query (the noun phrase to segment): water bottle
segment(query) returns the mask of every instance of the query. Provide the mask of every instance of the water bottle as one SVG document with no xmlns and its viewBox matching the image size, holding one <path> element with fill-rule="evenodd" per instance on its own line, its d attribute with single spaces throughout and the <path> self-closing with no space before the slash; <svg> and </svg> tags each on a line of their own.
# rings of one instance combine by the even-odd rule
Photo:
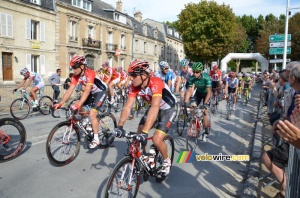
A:
<svg viewBox="0 0 300 198">
<path fill-rule="evenodd" d="M 154 144 L 153 143 L 150 147 L 149 154 L 149 160 L 150 168 L 154 168 L 155 164 L 154 160 L 155 158 L 156 152 L 156 148 Z"/>
</svg>

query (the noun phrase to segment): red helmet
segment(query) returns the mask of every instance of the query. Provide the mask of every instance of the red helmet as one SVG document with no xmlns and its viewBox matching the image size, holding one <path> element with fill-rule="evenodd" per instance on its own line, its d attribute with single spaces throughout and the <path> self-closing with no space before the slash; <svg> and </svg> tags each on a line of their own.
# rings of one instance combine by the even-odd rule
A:
<svg viewBox="0 0 300 198">
<path fill-rule="evenodd" d="M 219 69 L 218 68 L 218 65 L 214 65 L 212 68 L 215 70 Z"/>
<path fill-rule="evenodd" d="M 86 65 L 85 57 L 83 56 L 75 56 L 77 55 L 73 56 L 71 60 L 70 61 L 70 66 L 74 69 L 78 68 L 80 65 Z"/>
<path fill-rule="evenodd" d="M 234 72 L 230 72 L 229 75 L 229 77 L 234 77 L 232 78 L 236 77 L 236 73 Z"/>
<path fill-rule="evenodd" d="M 149 63 L 145 61 L 139 60 L 135 60 L 131 62 L 128 68 L 128 73 L 131 74 L 139 75 L 143 72 L 149 73 L 150 72 L 149 67 Z"/>
</svg>

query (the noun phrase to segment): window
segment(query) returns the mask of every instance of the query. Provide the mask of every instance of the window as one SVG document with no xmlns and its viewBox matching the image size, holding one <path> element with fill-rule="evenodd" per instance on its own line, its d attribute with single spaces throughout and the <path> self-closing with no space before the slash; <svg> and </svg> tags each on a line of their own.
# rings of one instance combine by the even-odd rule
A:
<svg viewBox="0 0 300 198">
<path fill-rule="evenodd" d="M 26 19 L 26 39 L 31 40 L 39 40 L 44 42 L 45 40 L 45 24 L 44 22 L 36 21 L 30 19 Z"/>
<path fill-rule="evenodd" d="M 121 66 L 123 70 L 125 66 L 125 59 L 123 58 L 121 58 Z"/>
<path fill-rule="evenodd" d="M 31 3 L 39 4 L 40 6 L 40 0 L 30 0 Z"/>
<path fill-rule="evenodd" d="M 157 48 L 158 48 L 156 44 L 154 47 L 154 55 L 157 55 Z"/>
<path fill-rule="evenodd" d="M 45 75 L 45 57 L 44 55 L 40 55 L 39 57 L 39 55 L 27 54 L 26 57 L 26 66 L 30 71 L 38 73 L 42 75 Z"/>
<path fill-rule="evenodd" d="M 0 36 L 13 37 L 13 19 L 12 15 L 7 14 L 3 13 L 0 13 L 0 27 L 1 31 L 0 32 Z"/>
<path fill-rule="evenodd" d="M 110 44 L 114 43 L 113 42 L 113 33 L 112 32 L 108 32 L 108 38 L 107 42 Z"/>
<path fill-rule="evenodd" d="M 139 50 L 139 41 L 137 40 L 135 40 L 135 47 L 134 45 L 135 52 L 138 52 Z"/>
<path fill-rule="evenodd" d="M 88 35 L 91 39 L 92 38 L 94 37 L 94 27 L 92 26 L 88 26 Z"/>
<path fill-rule="evenodd" d="M 120 15 L 117 13 L 115 13 L 115 21 L 119 21 L 120 19 Z"/>
<path fill-rule="evenodd" d="M 170 28 L 168 28 L 167 31 L 168 34 L 172 34 L 172 29 Z"/>
<path fill-rule="evenodd" d="M 158 31 L 156 29 L 154 32 L 154 38 L 157 39 L 158 37 Z"/>
<path fill-rule="evenodd" d="M 72 5 L 83 9 L 89 11 L 91 11 L 91 2 L 86 0 L 72 0 Z"/>
<path fill-rule="evenodd" d="M 69 37 L 70 41 L 76 41 L 78 40 L 77 33 L 77 22 L 73 21 L 70 21 L 69 24 L 70 28 L 69 26 L 70 30 L 69 33 Z"/>
<path fill-rule="evenodd" d="M 144 53 L 147 53 L 147 42 L 144 42 Z"/>
<path fill-rule="evenodd" d="M 121 45 L 121 50 L 124 50 L 122 51 L 126 50 L 125 43 L 126 42 L 125 35 L 121 35 L 121 43 L 120 47 Z"/>
</svg>

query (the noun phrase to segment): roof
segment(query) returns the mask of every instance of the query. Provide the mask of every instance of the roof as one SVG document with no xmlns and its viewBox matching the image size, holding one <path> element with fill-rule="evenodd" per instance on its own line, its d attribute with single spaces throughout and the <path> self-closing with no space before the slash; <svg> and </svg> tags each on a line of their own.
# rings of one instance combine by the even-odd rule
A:
<svg viewBox="0 0 300 198">
<path fill-rule="evenodd" d="M 43 0 L 39 1 L 42 3 L 40 5 L 35 3 L 32 3 L 31 0 L 22 0 L 20 1 L 24 2 L 34 5 L 39 6 L 46 9 L 53 10 L 54 10 L 54 0 L 49 0 L 47 1 Z"/>
</svg>

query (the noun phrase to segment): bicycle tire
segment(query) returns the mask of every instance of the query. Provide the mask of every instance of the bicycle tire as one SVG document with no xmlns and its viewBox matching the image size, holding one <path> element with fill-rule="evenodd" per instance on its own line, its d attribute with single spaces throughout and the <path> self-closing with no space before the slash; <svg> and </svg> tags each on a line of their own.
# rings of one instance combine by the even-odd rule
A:
<svg viewBox="0 0 300 198">
<path fill-rule="evenodd" d="M 105 191 L 103 191 L 103 196 L 101 197 L 107 198 L 112 197 L 133 197 L 133 198 L 137 196 L 138 191 L 140 183 L 140 174 L 135 173 L 140 170 L 137 170 L 136 161 L 133 168 L 133 175 L 132 177 L 134 181 L 135 179 L 135 187 L 130 189 L 134 189 L 134 191 L 131 196 L 129 194 L 130 192 L 127 190 L 130 185 L 131 187 L 131 184 L 125 183 L 127 184 L 123 185 L 124 182 L 128 182 L 128 181 L 131 177 L 130 173 L 132 165 L 132 160 L 130 156 L 128 156 L 119 161 L 111 173 L 108 180 L 106 185 L 105 186 Z M 120 183 L 119 180 L 121 177 L 123 173 L 124 170 L 124 177 L 122 180 L 123 183 Z M 128 193 L 128 195 L 129 196 L 125 196 L 121 193 Z M 126 173 L 127 170 L 129 170 L 127 174 Z M 114 193 L 113 190 L 117 190 Z M 121 187 L 120 189 L 120 185 L 122 185 Z M 115 188 L 112 187 L 116 186 L 115 187 Z"/>
<path fill-rule="evenodd" d="M 51 97 L 47 96 L 43 96 L 39 101 L 39 111 L 44 115 L 49 115 L 51 112 L 51 108 L 53 105 L 53 101 Z"/>
<path fill-rule="evenodd" d="M 58 166 L 62 166 L 66 165 L 70 163 L 78 156 L 80 149 L 80 135 L 79 130 L 75 127 L 71 128 L 73 129 L 72 133 L 73 137 L 71 137 L 73 141 L 75 142 L 71 144 L 69 141 L 67 144 L 63 143 L 64 132 L 66 132 L 66 129 L 59 131 L 61 128 L 70 126 L 70 121 L 63 121 L 56 125 L 51 131 L 47 139 L 46 146 L 46 150 L 47 156 L 49 160 L 53 165 Z M 59 159 L 61 154 L 63 159 Z M 74 149 L 71 148 L 72 145 L 74 145 Z M 59 133 L 63 133 L 61 137 Z M 68 158 L 66 154 L 70 156 Z M 68 153 L 63 153 L 66 151 Z"/>
<path fill-rule="evenodd" d="M 2 163 L 13 159 L 17 157 L 22 151 L 26 144 L 26 130 L 23 124 L 19 121 L 12 118 L 3 118 L 1 119 L 0 120 L 0 130 L 10 137 L 10 141 L 4 144 L 3 144 L 1 136 L 2 136 L 0 132 L 0 135 L 0 163 Z"/>
<path fill-rule="evenodd" d="M 114 130 L 116 127 L 117 129 L 117 124 L 115 116 L 111 113 L 109 112 L 104 112 L 106 113 L 101 113 L 97 115 L 97 118 L 99 123 L 99 127 L 98 131 L 99 131 L 102 137 L 100 137 L 103 143 L 104 141 L 108 147 L 109 146 L 114 142 L 112 141 L 115 139 L 111 139 L 112 142 L 108 142 L 109 138 Z M 100 144 L 99 147 L 101 147 L 106 146 Z"/>
<path fill-rule="evenodd" d="M 186 150 L 189 151 L 195 150 L 196 146 L 195 143 L 196 145 L 196 136 L 191 135 L 193 134 L 197 134 L 195 135 L 199 136 L 200 131 L 198 131 L 198 129 L 196 125 L 195 121 L 191 121 L 188 125 L 188 130 L 189 130 L 186 135 Z"/>
<path fill-rule="evenodd" d="M 24 119 L 29 115 L 30 109 L 30 105 L 28 101 L 26 100 L 25 99 L 23 103 L 23 98 L 17 98 L 19 99 L 15 99 L 11 104 L 10 109 L 10 113 L 12 117 L 18 120 L 20 120 Z M 25 109 L 24 110 L 24 111 L 21 110 Z"/>
<path fill-rule="evenodd" d="M 177 132 L 179 136 L 182 136 L 183 132 L 186 130 L 187 124 L 187 118 L 185 113 L 183 109 L 179 109 L 179 113 L 177 117 Z"/>
<path fill-rule="evenodd" d="M 171 161 L 171 165 L 170 170 L 170 172 L 172 167 L 174 155 L 174 142 L 173 138 L 169 135 L 167 134 L 164 138 L 164 142 L 166 143 L 168 152 L 168 155 Z M 161 166 L 163 162 L 163 158 L 161 153 L 158 153 L 155 157 L 155 166 L 159 168 L 156 168 L 156 172 L 159 172 L 161 168 Z M 167 177 L 155 177 L 156 182 L 158 183 L 162 183 Z"/>
</svg>

